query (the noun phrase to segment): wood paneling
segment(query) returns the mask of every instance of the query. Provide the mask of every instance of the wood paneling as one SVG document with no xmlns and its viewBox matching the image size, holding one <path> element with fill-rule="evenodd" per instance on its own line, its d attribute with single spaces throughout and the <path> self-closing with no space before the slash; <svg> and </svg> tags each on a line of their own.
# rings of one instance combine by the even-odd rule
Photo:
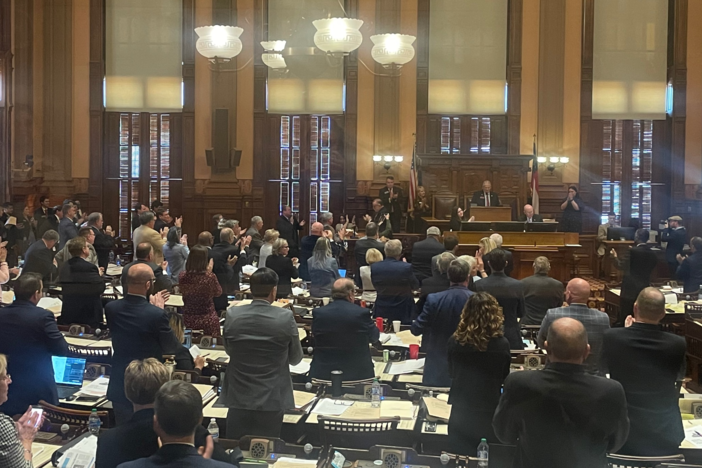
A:
<svg viewBox="0 0 702 468">
<path fill-rule="evenodd" d="M 12 103 L 10 95 L 12 88 L 12 75 L 11 71 L 12 57 L 11 47 L 12 43 L 11 32 L 11 0 L 0 0 L 0 170 L 5 176 L 0 178 L 0 198 L 9 200 L 11 196 L 11 142 L 10 107 Z"/>
<path fill-rule="evenodd" d="M 103 129 L 103 80 L 105 75 L 104 46 L 105 25 L 104 20 L 104 0 L 90 0 L 90 96 L 89 100 L 90 112 L 90 160 L 89 193 L 88 206 L 91 211 L 97 211 L 102 210 L 105 217 L 107 217 L 107 211 L 103 203 L 103 190 L 103 147 L 102 143 Z M 120 193 L 116 191 L 111 193 Z"/>
</svg>

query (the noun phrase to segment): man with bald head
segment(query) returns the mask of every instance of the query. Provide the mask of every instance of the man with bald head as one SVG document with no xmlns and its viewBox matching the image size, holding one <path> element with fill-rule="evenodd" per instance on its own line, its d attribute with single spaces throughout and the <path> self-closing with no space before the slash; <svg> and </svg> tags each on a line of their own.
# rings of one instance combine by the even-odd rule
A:
<svg viewBox="0 0 702 468">
<path fill-rule="evenodd" d="M 482 190 L 474 192 L 471 202 L 471 206 L 488 207 L 497 207 L 501 206 L 501 203 L 498 194 L 492 192 L 492 185 L 490 180 L 484 180 L 482 186 Z"/>
<path fill-rule="evenodd" d="M 624 390 L 619 382 L 601 377 L 587 374 L 585 364 L 591 349 L 586 329 L 581 322 L 572 318 L 565 317 L 554 320 L 549 329 L 544 345 L 547 351 L 549 361 L 543 370 L 537 371 L 512 373 L 506 378 L 502 395 L 493 419 L 495 434 L 502 443 L 517 446 L 514 467 L 538 467 L 603 468 L 607 466 L 606 453 L 618 451 L 627 439 L 629 428 Z"/>
<path fill-rule="evenodd" d="M 685 376 L 685 364 L 686 342 L 684 338 L 660 329 L 659 323 L 665 316 L 665 298 L 657 288 L 647 287 L 640 292 L 634 305 L 634 316 L 627 317 L 626 327 L 605 331 L 603 339 L 603 363 L 607 366 L 611 378 L 621 383 L 625 391 L 631 428 L 628 440 L 618 453 L 639 456 L 663 456 L 679 453 L 678 447 L 685 437 L 678 404 L 678 392 L 674 384 Z"/>
<path fill-rule="evenodd" d="M 130 419 L 133 411 L 132 405 L 126 397 L 124 390 L 124 371 L 132 360 L 142 360 L 150 357 L 162 360 L 164 355 L 175 354 L 182 344 L 177 340 L 164 311 L 165 297 L 163 293 L 153 291 L 156 280 L 152 269 L 147 263 L 136 263 L 129 269 L 126 279 L 128 286 L 128 292 L 122 299 L 108 303 L 105 307 L 105 314 L 112 339 L 113 352 L 111 377 L 107 393 L 108 400 L 112 401 L 117 425 L 122 424 Z"/>
<path fill-rule="evenodd" d="M 331 371 L 340 369 L 343 373 L 343 380 L 360 380 L 374 377 L 374 370 L 368 345 L 379 341 L 379 331 L 372 319 L 370 310 L 355 305 L 355 286 L 352 280 L 345 278 L 338 278 L 332 286 L 332 302 L 325 306 L 314 310 L 313 315 L 312 332 L 315 338 L 315 351 L 310 370 L 310 377 L 325 380 L 331 380 Z"/>
<path fill-rule="evenodd" d="M 521 222 L 529 223 L 536 222 L 543 222 L 543 219 L 541 215 L 535 213 L 532 205 L 526 204 L 523 209 L 523 215 L 520 215 L 519 220 Z"/>
<path fill-rule="evenodd" d="M 301 278 L 306 281 L 311 281 L 308 268 L 308 261 L 312 256 L 313 250 L 317 241 L 323 234 L 323 225 L 319 222 L 314 222 L 310 228 L 310 234 L 304 237 L 301 241 L 300 255 L 299 259 L 300 263 L 299 272 Z"/>
<path fill-rule="evenodd" d="M 562 317 L 569 317 L 580 321 L 587 331 L 591 352 L 585 363 L 589 373 L 604 375 L 604 370 L 599 368 L 602 345 L 603 333 L 610 328 L 609 317 L 606 313 L 594 309 L 588 308 L 587 303 L 590 296 L 590 287 L 588 282 L 580 278 L 574 278 L 568 284 L 565 291 L 565 298 L 568 306 L 549 309 L 541 324 L 537 340 L 540 347 L 544 347 L 549 328 L 553 322 Z"/>
<path fill-rule="evenodd" d="M 213 272 L 217 278 L 222 290 L 222 295 L 213 299 L 216 311 L 226 310 L 228 307 L 228 296 L 234 294 L 239 288 L 239 273 L 245 264 L 247 264 L 248 248 L 248 244 L 252 238 L 248 236 L 237 239 L 234 230 L 225 226 L 220 232 L 220 242 L 214 245 L 209 251 L 213 260 Z"/>
</svg>

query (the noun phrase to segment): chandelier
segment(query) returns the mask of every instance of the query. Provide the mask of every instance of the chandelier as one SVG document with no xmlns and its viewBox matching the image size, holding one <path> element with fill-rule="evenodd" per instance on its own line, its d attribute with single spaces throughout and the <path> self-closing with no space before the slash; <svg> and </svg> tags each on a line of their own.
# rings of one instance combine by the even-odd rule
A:
<svg viewBox="0 0 702 468">
<path fill-rule="evenodd" d="M 414 36 L 401 34 L 381 34 L 371 36 L 370 38 L 374 45 L 371 51 L 371 57 L 385 68 L 398 67 L 398 68 L 412 60 L 415 54 L 413 44 L 416 38 Z"/>
<path fill-rule="evenodd" d="M 262 55 L 262 59 L 265 64 L 272 69 L 276 69 L 278 70 L 287 68 L 287 64 L 283 56 L 282 51 L 285 49 L 286 41 L 262 41 L 261 44 L 265 51 Z"/>
<path fill-rule="evenodd" d="M 228 62 L 239 54 L 243 47 L 242 43 L 239 37 L 243 32 L 243 29 L 239 27 L 214 25 L 216 26 L 206 26 L 195 28 L 195 31 L 199 38 L 196 43 L 196 48 L 199 53 L 214 63 L 224 62 Z"/>
<path fill-rule="evenodd" d="M 346 18 L 330 18 L 312 21 L 317 31 L 314 36 L 314 42 L 317 47 L 326 53 L 333 54 L 347 55 L 353 51 L 359 48 L 363 41 L 363 37 L 359 29 L 363 24 L 362 20 Z"/>
</svg>

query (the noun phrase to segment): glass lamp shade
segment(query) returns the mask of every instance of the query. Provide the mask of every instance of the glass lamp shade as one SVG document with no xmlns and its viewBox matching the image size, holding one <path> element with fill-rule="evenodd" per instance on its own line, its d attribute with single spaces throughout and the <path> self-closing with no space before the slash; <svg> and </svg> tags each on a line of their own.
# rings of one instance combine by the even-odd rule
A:
<svg viewBox="0 0 702 468">
<path fill-rule="evenodd" d="M 207 26 L 195 28 L 195 31 L 199 38 L 196 43 L 196 49 L 200 54 L 209 59 L 219 58 L 229 60 L 238 55 L 241 51 L 243 46 L 239 36 L 243 33 L 243 29 L 239 27 L 215 25 L 217 26 Z"/>
<path fill-rule="evenodd" d="M 374 35 L 370 38 L 374 45 L 371 51 L 372 58 L 377 62 L 384 66 L 389 66 L 393 64 L 401 66 L 412 60 L 415 55 L 413 44 L 416 39 L 414 36 L 401 34 L 381 34 L 379 35 Z"/>
<path fill-rule="evenodd" d="M 276 69 L 283 69 L 287 68 L 287 64 L 281 52 L 285 49 L 286 41 L 282 40 L 277 41 L 263 41 L 260 43 L 265 51 L 262 55 L 262 60 L 269 68 Z"/>
<path fill-rule="evenodd" d="M 323 51 L 329 53 L 336 53 L 347 54 L 359 48 L 364 38 L 359 30 L 363 24 L 362 20 L 346 18 L 330 18 L 312 21 L 317 31 L 314 36 L 314 42 L 317 47 Z"/>
</svg>

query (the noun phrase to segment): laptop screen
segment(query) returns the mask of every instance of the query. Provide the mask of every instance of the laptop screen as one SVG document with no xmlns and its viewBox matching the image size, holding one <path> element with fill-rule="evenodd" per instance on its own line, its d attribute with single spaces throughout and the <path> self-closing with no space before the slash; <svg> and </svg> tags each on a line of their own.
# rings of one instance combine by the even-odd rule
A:
<svg viewBox="0 0 702 468">
<path fill-rule="evenodd" d="M 83 382 L 86 359 L 78 358 L 52 356 L 52 362 L 55 378 L 55 382 L 59 384 L 75 386 L 81 386 Z"/>
</svg>

